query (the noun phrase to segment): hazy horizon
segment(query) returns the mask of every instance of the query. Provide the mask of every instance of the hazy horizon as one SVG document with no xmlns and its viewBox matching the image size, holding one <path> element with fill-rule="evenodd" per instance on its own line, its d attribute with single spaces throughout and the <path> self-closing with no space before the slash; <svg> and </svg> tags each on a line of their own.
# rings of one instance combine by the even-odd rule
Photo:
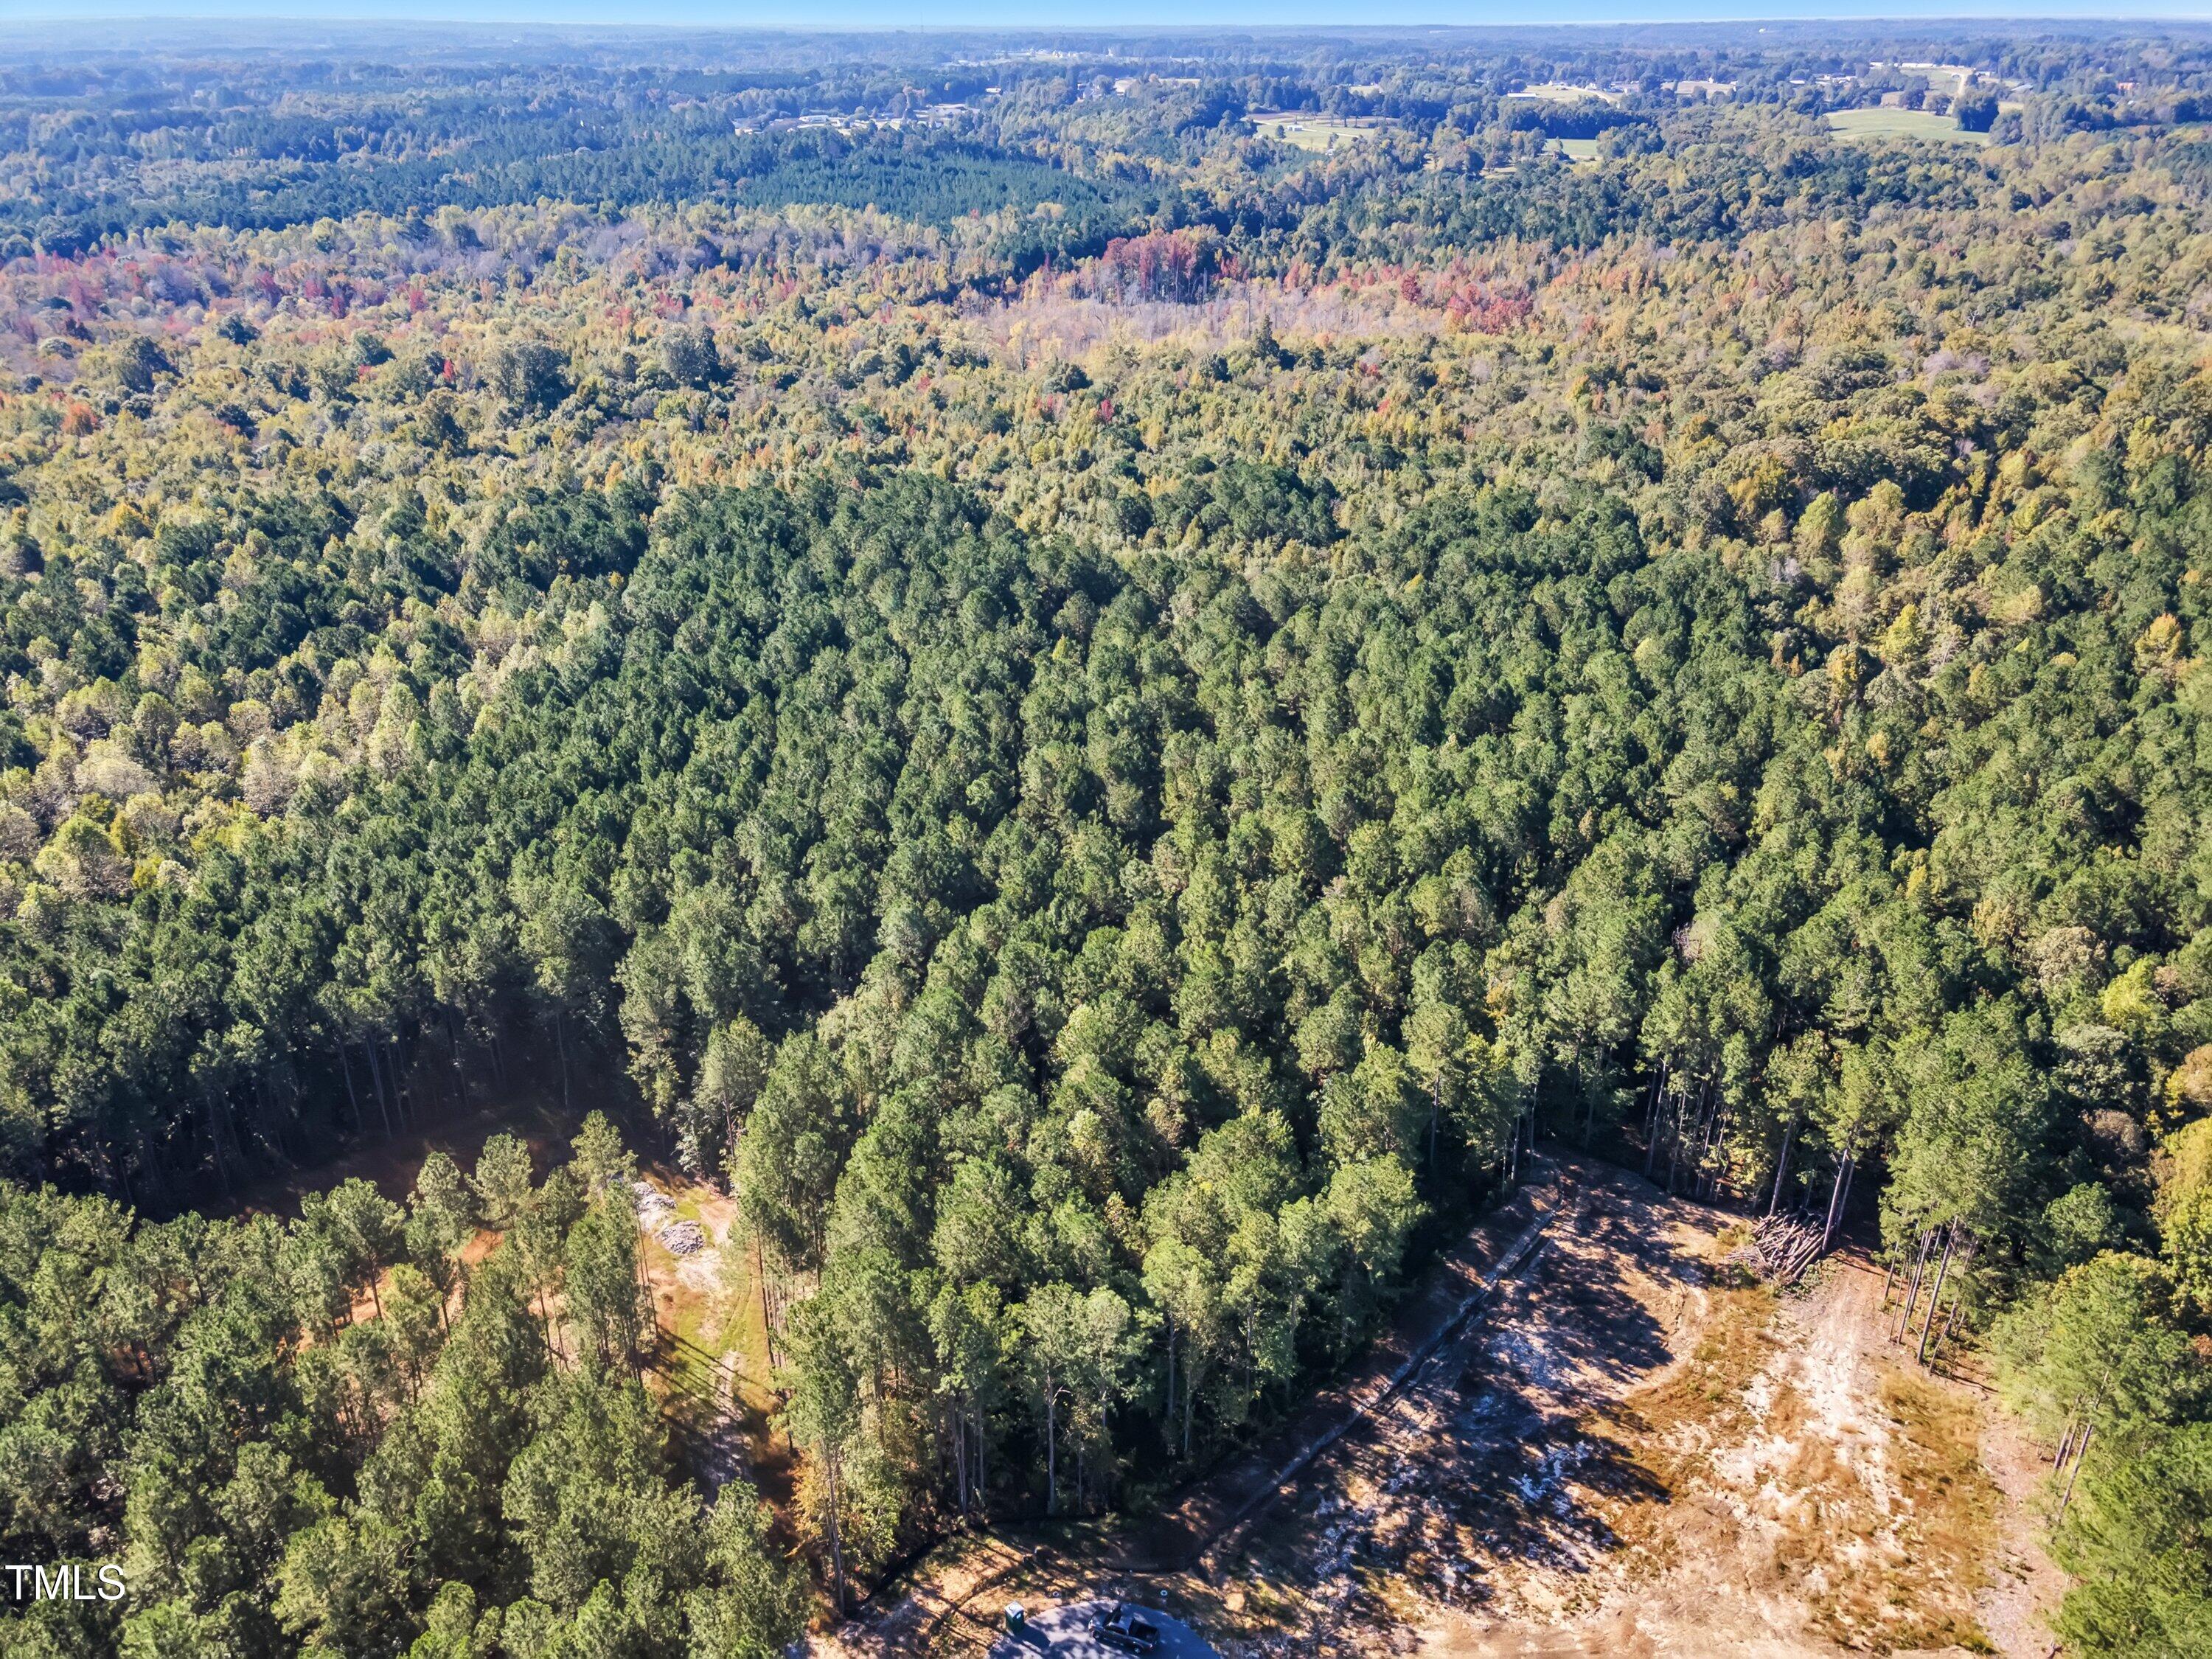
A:
<svg viewBox="0 0 2212 1659">
<path fill-rule="evenodd" d="M 1470 5 L 1406 0 L 1361 8 L 1355 20 L 1340 0 L 1208 0 L 1205 4 L 1162 4 L 1159 0 L 1086 0 L 1040 22 L 1036 9 L 1005 0 L 828 0 L 827 3 L 726 4 L 718 0 L 658 0 L 620 7 L 602 0 L 474 0 L 431 11 L 424 0 L 349 0 L 310 12 L 297 0 L 228 0 L 213 7 L 193 0 L 32 0 L 23 8 L 0 13 L 0 33 L 16 24 L 151 22 L 197 24 L 216 29 L 227 22 L 293 23 L 309 27 L 355 24 L 434 27 L 653 28 L 818 32 L 929 29 L 988 29 L 1029 33 L 1161 28 L 1322 29 L 1597 27 L 1656 24 L 1893 21 L 1907 23 L 2188 22 L 2212 19 L 2212 7 L 2199 0 L 2181 3 L 2132 3 L 2118 16 L 2095 4 L 2039 3 L 2029 8 L 1955 0 L 1929 5 L 1899 4 L 1897 0 L 1814 0 L 1794 5 L 1770 0 L 1566 0 L 1539 9 L 1522 4 Z"/>
</svg>

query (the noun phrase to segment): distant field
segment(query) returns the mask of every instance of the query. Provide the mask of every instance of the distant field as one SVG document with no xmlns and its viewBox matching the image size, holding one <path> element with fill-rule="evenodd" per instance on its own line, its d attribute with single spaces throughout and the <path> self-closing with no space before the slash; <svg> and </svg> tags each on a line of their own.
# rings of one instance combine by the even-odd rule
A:
<svg viewBox="0 0 2212 1659">
<path fill-rule="evenodd" d="M 1555 149 L 1577 163 L 1594 161 L 1598 158 L 1598 140 L 1595 138 L 1563 138 L 1553 141 Z"/>
<path fill-rule="evenodd" d="M 1846 140 L 1906 137 L 1986 145 L 1991 141 L 1989 133 L 1962 131 L 1953 116 L 1886 107 L 1837 112 L 1826 118 L 1832 131 Z"/>
<path fill-rule="evenodd" d="M 1620 101 L 1623 94 L 1606 88 L 1554 82 L 1533 85 L 1504 95 L 1510 100 L 1525 100 L 1563 103 L 1593 100 L 1612 103 Z"/>
<path fill-rule="evenodd" d="M 1249 118 L 1262 136 L 1276 137 L 1299 148 L 1318 152 L 1377 137 L 1389 129 L 1389 123 L 1346 119 L 1298 112 L 1255 112 Z"/>
</svg>

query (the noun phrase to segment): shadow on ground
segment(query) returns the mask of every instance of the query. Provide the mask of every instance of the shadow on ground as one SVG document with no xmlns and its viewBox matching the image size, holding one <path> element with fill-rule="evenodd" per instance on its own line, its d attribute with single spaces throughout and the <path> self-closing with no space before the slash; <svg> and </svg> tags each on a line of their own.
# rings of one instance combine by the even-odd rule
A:
<svg viewBox="0 0 2212 1659">
<path fill-rule="evenodd" d="M 1491 1304 L 1368 1425 L 1329 1453 L 1306 1486 L 1255 1532 L 1236 1575 L 1293 1586 L 1352 1624 L 1380 1628 L 1399 1622 L 1405 1592 L 1472 1610 L 1492 1601 L 1498 1573 L 1536 1563 L 1577 1576 L 1622 1542 L 1607 1516 L 1671 1501 L 1667 1487 L 1626 1443 L 1645 1426 L 1619 1402 L 1601 1417 L 1591 1409 L 1638 1388 L 1678 1357 L 1674 1324 L 1712 1275 L 1707 1261 L 1670 1238 L 1670 1219 L 1692 1209 L 1626 1174 L 1570 1165 L 1569 1213 Z"/>
<path fill-rule="evenodd" d="M 1005 1635 L 991 1648 L 991 1659 L 1120 1659 L 1140 1650 L 1111 1645 L 1090 1633 L 1092 1619 L 1115 1604 L 1094 1599 L 1033 1612 L 1021 1632 Z M 1164 1613 L 1141 1607 L 1138 1614 L 1151 1630 L 1156 1646 L 1149 1650 L 1156 1659 L 1218 1659 L 1216 1650 L 1187 1625 Z"/>
</svg>

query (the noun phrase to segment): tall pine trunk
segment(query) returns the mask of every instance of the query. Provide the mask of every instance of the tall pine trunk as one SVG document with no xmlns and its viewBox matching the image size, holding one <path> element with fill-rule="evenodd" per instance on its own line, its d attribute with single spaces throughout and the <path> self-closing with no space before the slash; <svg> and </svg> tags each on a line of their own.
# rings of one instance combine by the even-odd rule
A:
<svg viewBox="0 0 2212 1659">
<path fill-rule="evenodd" d="M 1164 1415 L 1169 1442 L 1171 1446 L 1174 1439 L 1176 1368 L 1177 1328 L 1171 1316 L 1166 1322 L 1168 1339 L 1167 1352 L 1167 1372 Z"/>
<path fill-rule="evenodd" d="M 1821 1248 L 1825 1250 L 1832 1237 L 1839 1219 L 1844 1198 L 1847 1193 L 1855 1158 L 1856 1133 L 1847 1138 L 1836 1172 L 1831 1200 L 1823 1230 Z"/>
<path fill-rule="evenodd" d="M 1048 1410 L 1048 1516 L 1056 1516 L 1056 1395 L 1048 1376 L 1046 1390 L 1046 1399 Z"/>
<path fill-rule="evenodd" d="M 220 1127 L 212 1088 L 204 1087 L 202 1091 L 205 1120 L 210 1138 L 210 1147 L 221 1183 L 226 1196 L 232 1193 L 232 1183 L 222 1140 Z"/>
<path fill-rule="evenodd" d="M 1794 1114 L 1785 1129 L 1785 1133 L 1780 1152 L 1767 1213 L 1770 1218 L 1777 1213 L 1779 1198 L 1788 1176 L 1790 1159 L 1800 1118 Z"/>
<path fill-rule="evenodd" d="M 834 1593 L 839 1617 L 843 1617 L 846 1611 L 846 1594 L 842 1555 L 839 1479 L 839 1455 L 832 1449 L 825 1459 L 829 1486 L 829 1536 L 831 1552 Z"/>
<path fill-rule="evenodd" d="M 395 1133 L 392 1113 L 386 1103 L 381 1071 L 378 1060 L 375 1045 L 372 1041 L 363 1039 L 364 1053 L 368 1061 L 373 1093 L 376 1098 L 387 1140 L 393 1139 Z"/>
<path fill-rule="evenodd" d="M 1909 1328 L 1912 1312 L 1917 1301 L 1927 1257 L 1936 1229 L 1930 1227 L 1921 1233 L 1919 1248 L 1910 1281 L 1907 1299 L 1901 1314 L 1895 1335 L 1896 1340 L 1900 1340 Z"/>
<path fill-rule="evenodd" d="M 338 1046 L 343 1075 L 345 1085 L 350 1113 L 356 1133 L 365 1133 L 365 1124 L 359 1104 L 344 1041 L 341 1038 Z"/>
<path fill-rule="evenodd" d="M 1667 1063 L 1662 1060 L 1655 1076 L 1650 1103 L 1647 1109 L 1645 1133 L 1647 1146 L 1643 1171 L 1644 1178 L 1650 1181 L 1655 1170 L 1658 1146 L 1663 1124 L 1667 1096 Z"/>
<path fill-rule="evenodd" d="M 572 1109 L 569 1067 L 565 1040 L 565 1014 L 556 1012 L 555 1024 L 562 1085 L 564 1112 Z"/>
<path fill-rule="evenodd" d="M 1955 1223 L 1945 1227 L 1945 1243 L 1935 1284 L 1929 1297 L 1927 1316 L 1923 1325 L 1916 1354 L 1916 1363 L 1925 1364 L 1929 1333 L 1932 1328 L 1936 1310 L 1941 1299 L 1955 1239 L 1956 1229 Z"/>
</svg>

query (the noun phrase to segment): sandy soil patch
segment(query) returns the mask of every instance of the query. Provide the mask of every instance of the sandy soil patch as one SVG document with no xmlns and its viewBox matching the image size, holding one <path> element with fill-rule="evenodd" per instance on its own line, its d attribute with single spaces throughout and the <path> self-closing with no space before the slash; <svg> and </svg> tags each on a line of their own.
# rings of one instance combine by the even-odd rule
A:
<svg viewBox="0 0 2212 1659">
<path fill-rule="evenodd" d="M 1626 1176 L 1602 1175 L 1502 1304 L 1359 1440 L 1334 1455 L 1233 1573 L 1213 1625 L 1224 1653 L 1418 1653 L 1445 1659 L 1567 1655 L 1801 1659 L 1835 1654 L 2028 1651 L 1996 1644 L 1982 1615 L 1996 1610 L 2011 1500 L 1982 1462 L 1986 1405 L 1974 1390 L 1918 1372 L 1888 1338 L 1879 1274 L 1839 1256 L 1803 1291 L 1780 1297 L 1729 1262 L 1740 1229 L 1717 1210 L 1663 1197 Z M 2032 1618 L 2003 1630 L 2015 1644 Z"/>
<path fill-rule="evenodd" d="M 1826 1659 L 1842 1653 L 2045 1655 L 2040 1619 L 2058 1588 L 2034 1540 L 2037 1464 L 1977 1386 L 1920 1371 L 1891 1337 L 1880 1274 L 1843 1251 L 1798 1290 L 1778 1295 L 1734 1261 L 1744 1229 L 1719 1210 L 1665 1196 L 1627 1174 L 1562 1159 L 1573 1181 L 1567 1212 L 1484 1309 L 1371 1417 L 1334 1445 L 1206 1572 L 1158 1571 L 1109 1525 L 1050 1547 L 972 1548 L 870 1630 L 822 1646 L 849 1652 L 982 1652 L 1000 1605 L 1125 1595 L 1175 1612 L 1228 1656 L 1387 1654 L 1461 1659 L 1623 1655 L 1632 1659 Z"/>
</svg>

